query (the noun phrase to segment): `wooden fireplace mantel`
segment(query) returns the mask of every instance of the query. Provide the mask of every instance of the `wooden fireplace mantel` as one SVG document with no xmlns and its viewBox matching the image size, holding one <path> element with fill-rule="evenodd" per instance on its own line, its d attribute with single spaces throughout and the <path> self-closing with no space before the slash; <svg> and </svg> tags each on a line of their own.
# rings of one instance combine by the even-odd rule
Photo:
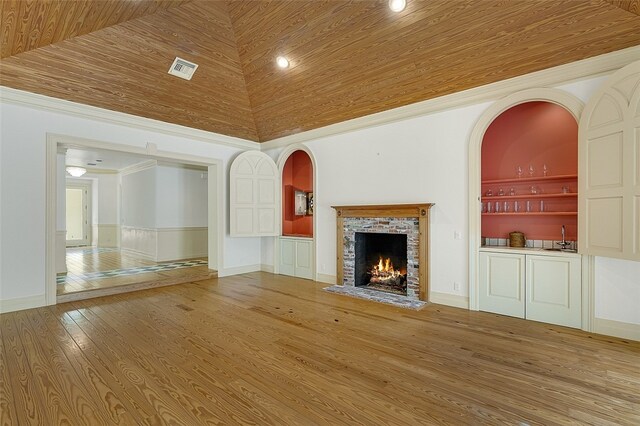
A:
<svg viewBox="0 0 640 426">
<path fill-rule="evenodd" d="M 400 204 L 378 205 L 364 205 L 342 206 L 332 206 L 336 211 L 338 217 L 418 217 L 428 216 L 430 209 L 435 203 L 425 203 L 423 204 Z"/>
<path fill-rule="evenodd" d="M 429 212 L 434 203 L 422 203 L 420 204 L 405 204 L 371 205 L 331 206 L 336 210 L 337 218 L 337 284 L 343 285 L 344 249 L 344 218 L 358 217 L 367 218 L 417 218 L 419 223 L 419 300 L 428 301 L 429 287 Z"/>
</svg>

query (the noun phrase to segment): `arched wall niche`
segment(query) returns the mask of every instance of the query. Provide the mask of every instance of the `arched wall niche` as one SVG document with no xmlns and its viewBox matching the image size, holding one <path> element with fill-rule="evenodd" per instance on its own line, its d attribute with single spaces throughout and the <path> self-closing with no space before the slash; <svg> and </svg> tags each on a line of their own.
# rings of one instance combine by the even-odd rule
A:
<svg viewBox="0 0 640 426">
<path fill-rule="evenodd" d="M 559 89 L 545 88 L 534 88 L 517 92 L 495 102 L 480 116 L 470 135 L 469 142 L 469 196 L 468 200 L 469 222 L 468 236 L 469 240 L 469 309 L 478 311 L 478 255 L 481 244 L 481 205 L 482 183 L 482 143 L 487 130 L 497 117 L 514 106 L 530 102 L 547 102 L 561 106 L 573 116 L 576 122 L 579 122 L 584 105 L 579 99 L 569 93 Z"/>
<path fill-rule="evenodd" d="M 301 194 L 305 194 L 305 199 L 310 198 L 313 194 L 314 182 L 314 171 L 312 159 L 304 150 L 294 150 L 287 158 L 282 169 L 282 236 L 313 237 L 313 213 L 307 208 L 301 215 L 300 206 L 300 200 Z"/>
<path fill-rule="evenodd" d="M 511 231 L 521 231 L 530 240 L 561 240 L 561 227 L 565 227 L 567 241 L 577 240 L 577 199 L 578 123 L 573 115 L 564 107 L 555 103 L 543 101 L 532 101 L 518 104 L 504 111 L 493 120 L 484 133 L 481 150 L 481 167 L 483 211 L 481 225 L 481 236 L 493 242 L 497 239 L 507 239 Z M 487 206 L 494 213 L 486 213 Z"/>
</svg>

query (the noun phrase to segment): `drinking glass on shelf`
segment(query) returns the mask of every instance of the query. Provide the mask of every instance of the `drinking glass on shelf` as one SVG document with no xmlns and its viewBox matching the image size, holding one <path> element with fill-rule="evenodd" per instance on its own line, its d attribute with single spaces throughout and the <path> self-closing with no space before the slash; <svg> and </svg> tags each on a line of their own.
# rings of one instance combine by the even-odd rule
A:
<svg viewBox="0 0 640 426">
<path fill-rule="evenodd" d="M 570 191 L 568 186 L 563 186 L 562 189 L 562 193 L 565 194 L 569 193 Z"/>
<path fill-rule="evenodd" d="M 537 187 L 533 185 L 531 186 L 530 187 L 530 193 L 533 195 L 537 194 Z"/>
<path fill-rule="evenodd" d="M 509 195 L 511 196 L 515 196 L 516 195 L 516 191 L 515 191 L 514 187 L 511 187 L 509 191 Z"/>
<path fill-rule="evenodd" d="M 519 201 L 515 201 L 514 204 L 514 212 L 516 213 L 520 212 L 521 209 Z"/>
<path fill-rule="evenodd" d="M 493 195 L 493 191 L 490 189 L 488 189 L 485 194 L 488 198 L 489 197 Z"/>
<path fill-rule="evenodd" d="M 534 176 L 535 170 L 533 165 L 531 163 L 529 166 L 529 176 L 532 177 Z"/>
<path fill-rule="evenodd" d="M 519 164 L 516 168 L 516 174 L 518 178 L 521 178 L 523 173 L 522 167 Z"/>
<path fill-rule="evenodd" d="M 487 212 L 488 213 L 493 213 L 493 204 L 490 200 L 488 203 L 487 201 L 487 208 L 486 206 Z"/>
<path fill-rule="evenodd" d="M 540 210 L 538 211 L 543 212 L 545 211 L 545 205 L 544 200 L 540 200 L 539 206 Z"/>
<path fill-rule="evenodd" d="M 481 213 L 485 213 L 486 211 L 486 203 L 482 202 L 481 203 Z"/>
<path fill-rule="evenodd" d="M 510 210 L 510 205 L 506 200 L 503 205 L 503 211 L 504 213 L 508 213 Z"/>
<path fill-rule="evenodd" d="M 548 176 L 548 170 L 549 172 L 547 165 L 545 164 L 547 163 L 543 164 L 543 176 Z"/>
<path fill-rule="evenodd" d="M 495 203 L 495 211 L 496 213 L 500 213 L 501 212 L 500 203 L 501 202 L 497 201 Z"/>
<path fill-rule="evenodd" d="M 532 208 L 531 201 L 527 200 L 526 203 L 526 212 L 528 213 L 532 212 Z"/>
<path fill-rule="evenodd" d="M 502 187 L 500 187 L 498 193 L 499 196 L 503 196 L 505 195 L 504 191 Z"/>
</svg>

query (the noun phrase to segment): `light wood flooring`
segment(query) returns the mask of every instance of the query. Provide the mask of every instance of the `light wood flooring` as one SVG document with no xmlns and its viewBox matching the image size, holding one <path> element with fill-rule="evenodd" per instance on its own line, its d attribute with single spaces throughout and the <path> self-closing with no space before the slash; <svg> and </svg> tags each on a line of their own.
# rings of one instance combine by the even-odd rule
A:
<svg viewBox="0 0 640 426">
<path fill-rule="evenodd" d="M 95 279 L 88 279 L 82 275 L 89 273 L 109 271 L 119 269 L 133 268 L 158 265 L 158 263 L 122 253 L 120 250 L 93 250 L 89 247 L 67 248 L 66 258 L 67 272 L 64 282 L 56 287 L 58 296 L 98 289 L 103 289 L 134 284 L 151 283 L 180 280 L 182 278 L 200 279 L 209 276 L 210 271 L 207 266 L 196 266 L 171 270 Z"/>
<path fill-rule="evenodd" d="M 125 294 L 0 315 L 0 424 L 4 425 L 201 424 L 311 425 L 316 424 L 410 425 L 421 424 L 481 425 L 492 424 L 555 424 L 640 425 L 640 344 L 562 327 L 435 305 L 414 311 L 323 292 L 319 283 L 264 273 L 254 273 Z"/>
</svg>

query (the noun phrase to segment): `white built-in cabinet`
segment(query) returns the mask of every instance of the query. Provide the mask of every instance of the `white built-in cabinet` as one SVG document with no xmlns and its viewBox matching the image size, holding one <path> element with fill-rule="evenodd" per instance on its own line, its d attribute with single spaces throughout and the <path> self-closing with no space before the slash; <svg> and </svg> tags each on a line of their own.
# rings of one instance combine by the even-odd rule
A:
<svg viewBox="0 0 640 426">
<path fill-rule="evenodd" d="M 313 279 L 313 238 L 286 237 L 279 237 L 279 244 L 280 248 L 279 257 L 279 273 L 283 275 L 295 276 L 300 278 Z"/>
<path fill-rule="evenodd" d="M 488 250 L 482 249 L 479 255 L 479 270 L 480 274 L 479 287 L 479 309 L 484 311 L 576 328 L 580 328 L 582 315 L 581 256 L 577 254 L 566 253 L 552 254 L 542 251 L 532 251 L 508 249 L 498 249 Z"/>
</svg>

